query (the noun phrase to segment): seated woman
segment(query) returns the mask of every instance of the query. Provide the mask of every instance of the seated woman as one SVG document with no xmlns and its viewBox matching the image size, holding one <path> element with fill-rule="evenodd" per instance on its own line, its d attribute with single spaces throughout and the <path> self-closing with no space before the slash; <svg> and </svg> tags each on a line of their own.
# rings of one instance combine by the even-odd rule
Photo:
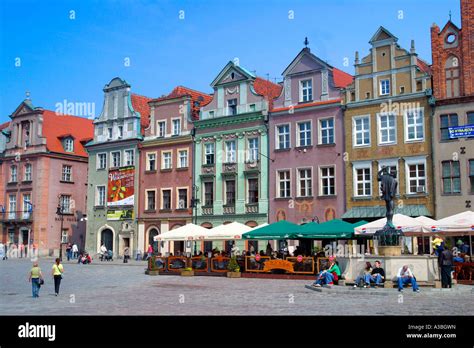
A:
<svg viewBox="0 0 474 348">
<path fill-rule="evenodd" d="M 356 277 L 354 287 L 358 287 L 362 280 L 363 282 L 364 280 L 364 288 L 368 287 L 369 286 L 370 288 L 370 281 L 367 276 L 371 274 L 372 270 L 372 266 L 370 262 L 366 262 L 366 266 L 361 274 Z"/>
<path fill-rule="evenodd" d="M 341 273 L 335 257 L 329 257 L 330 265 L 329 264 L 329 269 L 321 271 L 318 275 L 315 282 L 311 285 L 317 287 L 321 287 L 321 285 L 324 285 L 331 286 L 335 284 L 333 283 L 338 281 L 341 275 Z"/>
</svg>

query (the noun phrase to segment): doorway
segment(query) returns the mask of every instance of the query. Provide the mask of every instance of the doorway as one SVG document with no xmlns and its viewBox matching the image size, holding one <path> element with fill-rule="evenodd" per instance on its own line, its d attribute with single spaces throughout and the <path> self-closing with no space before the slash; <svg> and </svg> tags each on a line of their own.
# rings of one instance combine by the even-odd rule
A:
<svg viewBox="0 0 474 348">
<path fill-rule="evenodd" d="M 106 229 L 102 231 L 101 236 L 101 245 L 104 243 L 107 249 L 108 250 L 112 250 L 113 252 L 113 233 L 110 229 Z"/>
</svg>

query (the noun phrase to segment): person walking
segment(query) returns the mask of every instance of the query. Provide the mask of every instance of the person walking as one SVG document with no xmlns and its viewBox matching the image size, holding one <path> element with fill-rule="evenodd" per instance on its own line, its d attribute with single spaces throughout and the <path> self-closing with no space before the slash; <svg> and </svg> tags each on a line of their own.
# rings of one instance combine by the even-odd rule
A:
<svg viewBox="0 0 474 348">
<path fill-rule="evenodd" d="M 43 276 L 40 268 L 39 267 L 38 262 L 34 262 L 29 274 L 29 282 L 31 282 L 32 286 L 32 297 L 35 298 L 39 297 L 40 281 L 43 280 Z"/>
<path fill-rule="evenodd" d="M 130 258 L 130 254 L 129 247 L 127 246 L 125 246 L 124 251 L 124 256 L 123 263 L 128 263 L 128 259 Z"/>
<path fill-rule="evenodd" d="M 73 259 L 77 259 L 78 257 L 78 247 L 76 243 L 74 243 L 72 247 Z"/>
<path fill-rule="evenodd" d="M 55 263 L 52 268 L 52 273 L 54 280 L 55 292 L 55 296 L 58 296 L 59 292 L 62 275 L 64 273 L 64 269 L 62 264 L 60 263 L 60 259 L 56 257 Z"/>
<path fill-rule="evenodd" d="M 69 242 L 66 247 L 67 261 L 71 261 L 70 260 L 72 257 L 72 246 Z"/>
<path fill-rule="evenodd" d="M 441 269 L 441 276 L 442 288 L 451 288 L 452 286 L 451 271 L 452 273 L 454 263 L 453 262 L 453 253 L 447 248 L 441 252 L 439 259 L 439 265 Z"/>
</svg>

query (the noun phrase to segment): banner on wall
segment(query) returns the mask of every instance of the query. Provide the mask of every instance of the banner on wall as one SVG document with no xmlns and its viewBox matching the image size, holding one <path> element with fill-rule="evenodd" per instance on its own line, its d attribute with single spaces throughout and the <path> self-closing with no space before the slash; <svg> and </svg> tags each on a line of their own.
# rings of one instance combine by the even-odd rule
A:
<svg viewBox="0 0 474 348">
<path fill-rule="evenodd" d="M 122 220 L 132 220 L 134 217 L 134 213 L 133 209 L 119 209 L 117 210 L 108 210 L 107 213 L 107 220 L 117 220 L 115 221 Z"/>
<path fill-rule="evenodd" d="M 107 203 L 107 207 L 122 206 L 134 206 L 134 193 L 135 169 L 132 165 L 132 167 L 126 167 L 115 169 L 109 171 L 108 180 Z"/>
</svg>

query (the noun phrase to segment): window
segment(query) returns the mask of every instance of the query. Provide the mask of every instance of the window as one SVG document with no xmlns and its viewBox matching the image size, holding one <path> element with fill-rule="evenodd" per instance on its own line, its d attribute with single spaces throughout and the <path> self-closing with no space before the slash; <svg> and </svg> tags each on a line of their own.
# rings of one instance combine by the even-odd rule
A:
<svg viewBox="0 0 474 348">
<path fill-rule="evenodd" d="M 10 167 L 10 182 L 17 182 L 17 166 L 14 165 Z"/>
<path fill-rule="evenodd" d="M 149 210 L 154 211 L 156 208 L 156 191 L 154 190 L 147 190 L 146 193 L 146 209 Z"/>
<path fill-rule="evenodd" d="M 172 153 L 170 152 L 162 152 L 162 168 L 160 169 L 171 169 L 172 167 Z"/>
<path fill-rule="evenodd" d="M 322 167 L 324 168 L 320 168 L 320 195 L 325 196 L 331 195 L 335 195 L 335 168 L 333 167 Z"/>
<path fill-rule="evenodd" d="M 123 137 L 123 126 L 119 125 L 121 126 L 118 126 L 118 137 L 119 139 Z"/>
<path fill-rule="evenodd" d="M 308 197 L 312 196 L 312 170 L 310 169 L 298 169 L 299 194 L 298 196 L 301 197 Z"/>
<path fill-rule="evenodd" d="M 171 190 L 167 189 L 166 190 L 162 190 L 162 209 L 165 210 L 170 210 L 171 208 Z"/>
<path fill-rule="evenodd" d="M 148 153 L 147 156 L 147 171 L 155 171 L 156 169 L 156 153 Z"/>
<path fill-rule="evenodd" d="M 254 104 L 250 104 L 249 107 L 249 111 L 251 112 L 255 112 L 256 110 L 256 105 Z"/>
<path fill-rule="evenodd" d="M 408 180 L 408 190 L 407 194 L 426 193 L 426 180 L 425 167 L 425 163 L 406 162 L 407 166 Z"/>
<path fill-rule="evenodd" d="M 117 151 L 118 152 L 112 152 L 111 155 L 111 167 L 120 167 L 121 165 L 121 152 Z"/>
<path fill-rule="evenodd" d="M 60 204 L 61 210 L 63 214 L 67 214 L 71 213 L 71 196 L 69 195 L 61 195 L 60 198 Z"/>
<path fill-rule="evenodd" d="M 474 112 L 468 112 L 467 115 L 467 125 L 474 125 Z"/>
<path fill-rule="evenodd" d="M 365 146 L 370 145 L 370 117 L 368 116 L 353 117 L 353 144 L 356 148 L 356 146 Z"/>
<path fill-rule="evenodd" d="M 236 142 L 234 141 L 227 141 L 226 143 L 225 141 L 226 155 L 226 163 L 235 163 L 236 161 Z"/>
<path fill-rule="evenodd" d="M 226 205 L 231 206 L 235 205 L 235 180 L 227 180 L 225 181 Z"/>
<path fill-rule="evenodd" d="M 312 101 L 313 98 L 312 93 L 312 80 L 308 79 L 310 80 L 306 80 L 300 81 L 300 102 L 307 102 Z"/>
<path fill-rule="evenodd" d="M 214 111 L 209 111 L 208 116 L 209 114 L 209 118 L 214 118 L 215 114 Z"/>
<path fill-rule="evenodd" d="M 333 117 L 328 119 L 323 119 L 319 121 L 320 123 L 320 132 L 319 143 L 322 144 L 334 144 L 334 121 Z"/>
<path fill-rule="evenodd" d="M 158 121 L 157 124 L 157 136 L 160 137 L 164 137 L 166 132 L 166 125 L 165 121 Z"/>
<path fill-rule="evenodd" d="M 66 152 L 73 152 L 74 146 L 73 147 L 74 142 L 72 138 L 69 137 L 64 140 L 64 148 Z"/>
<path fill-rule="evenodd" d="M 188 196 L 187 189 L 178 189 L 178 204 L 177 208 L 180 209 L 187 209 L 188 207 Z"/>
<path fill-rule="evenodd" d="M 102 136 L 103 134 L 104 129 L 103 125 L 99 125 L 97 129 L 97 135 Z"/>
<path fill-rule="evenodd" d="M 206 207 L 212 207 L 213 205 L 213 197 L 214 199 L 213 190 L 213 182 L 205 182 L 204 185 L 204 202 Z"/>
<path fill-rule="evenodd" d="M 253 179 L 248 179 L 248 202 L 249 204 L 253 204 L 258 203 L 258 195 L 259 191 L 258 186 L 258 179 L 256 178 L 251 178 Z"/>
<path fill-rule="evenodd" d="M 446 86 L 446 97 L 448 98 L 452 97 L 456 97 L 460 95 L 460 80 L 459 61 L 457 57 L 452 56 L 447 59 L 445 66 Z"/>
<path fill-rule="evenodd" d="M 460 165 L 460 161 L 442 161 L 442 180 L 443 186 L 442 184 L 444 194 L 452 194 L 461 193 Z"/>
<path fill-rule="evenodd" d="M 113 130 L 110 126 L 107 130 L 107 137 L 109 140 L 112 139 L 113 134 Z"/>
<path fill-rule="evenodd" d="M 208 143 L 206 144 L 205 145 L 205 164 L 209 165 L 213 165 L 214 163 L 214 143 Z"/>
<path fill-rule="evenodd" d="M 172 119 L 173 125 L 173 135 L 176 136 L 181 134 L 181 120 L 179 119 L 174 119 L 173 121 Z"/>
<path fill-rule="evenodd" d="M 286 125 L 281 125 L 277 126 L 277 144 L 276 148 L 279 149 L 286 149 L 290 148 L 290 125 L 288 124 L 284 124 Z"/>
<path fill-rule="evenodd" d="M 470 189 L 470 193 L 473 194 L 474 194 L 474 159 L 470 159 L 469 162 L 469 173 Z"/>
<path fill-rule="evenodd" d="M 124 151 L 124 155 L 125 165 L 128 166 L 133 166 L 134 164 L 134 150 L 126 150 Z"/>
<path fill-rule="evenodd" d="M 68 165 L 63 165 L 62 168 L 62 179 L 60 180 L 67 182 L 72 182 L 72 166 Z"/>
<path fill-rule="evenodd" d="M 421 108 L 416 110 L 410 110 L 405 113 L 405 123 L 406 121 L 405 137 L 406 141 L 415 141 L 424 140 L 424 125 L 423 112 Z"/>
<path fill-rule="evenodd" d="M 372 186 L 371 169 L 370 164 L 365 167 L 363 166 L 358 167 L 354 167 L 354 176 L 355 186 L 354 190 L 355 196 L 361 197 L 368 196 L 372 196 Z"/>
<path fill-rule="evenodd" d="M 127 125 L 127 130 L 128 132 L 132 132 L 134 128 L 134 123 L 132 122 L 128 122 Z"/>
<path fill-rule="evenodd" d="M 23 219 L 29 219 L 30 217 L 31 211 L 32 213 L 33 207 L 31 201 L 31 194 L 24 194 L 23 197 Z"/>
<path fill-rule="evenodd" d="M 253 162 L 257 161 L 259 157 L 259 139 L 257 138 L 251 138 L 249 139 L 248 140 L 248 160 L 249 162 Z"/>
<path fill-rule="evenodd" d="M 15 219 L 16 215 L 16 203 L 17 203 L 16 199 L 16 195 L 12 194 L 10 195 L 9 196 L 9 219 Z"/>
<path fill-rule="evenodd" d="M 107 154 L 105 153 L 101 153 L 97 155 L 97 169 L 104 169 L 106 168 Z"/>
<path fill-rule="evenodd" d="M 400 94 L 404 94 L 405 92 L 405 87 L 404 86 L 400 86 Z"/>
<path fill-rule="evenodd" d="M 180 150 L 179 152 L 178 150 L 179 163 L 179 168 L 187 168 L 188 166 L 188 151 L 186 150 Z"/>
<path fill-rule="evenodd" d="M 298 146 L 302 147 L 303 146 L 310 146 L 312 142 L 311 141 L 311 122 L 307 121 L 307 122 L 298 123 Z"/>
<path fill-rule="evenodd" d="M 388 79 L 383 79 L 385 80 L 380 80 L 380 94 L 381 96 L 385 95 L 389 95 L 390 93 L 390 80 Z"/>
<path fill-rule="evenodd" d="M 26 164 L 24 168 L 24 181 L 31 181 L 32 179 L 32 165 L 30 164 Z"/>
<path fill-rule="evenodd" d="M 288 170 L 284 170 L 286 171 L 281 171 L 277 172 L 278 187 L 277 196 L 279 198 L 289 198 L 291 195 L 290 182 L 291 184 L 290 177 L 290 171 Z"/>
<path fill-rule="evenodd" d="M 228 115 L 236 115 L 237 113 L 237 99 L 231 99 L 227 101 L 228 109 Z"/>
<path fill-rule="evenodd" d="M 440 122 L 441 140 L 450 140 L 449 131 L 449 127 L 459 126 L 458 125 L 458 115 L 456 114 L 450 114 L 446 115 L 441 115 L 440 118 Z"/>
<path fill-rule="evenodd" d="M 399 172 L 398 169 L 398 160 L 396 159 L 381 159 L 379 160 L 378 161 L 378 171 L 380 171 L 384 165 L 388 170 L 391 173 L 396 173 L 398 179 Z M 381 187 L 381 182 L 378 182 L 379 191 L 380 195 L 382 194 Z M 400 186 L 399 182 L 396 191 L 396 195 L 399 195 Z"/>
<path fill-rule="evenodd" d="M 379 144 L 396 144 L 396 116 L 392 114 L 379 114 L 378 117 L 379 142 Z"/>
<path fill-rule="evenodd" d="M 63 229 L 61 235 L 61 243 L 64 244 L 68 243 L 69 237 L 68 233 L 68 229 Z"/>
<path fill-rule="evenodd" d="M 105 206 L 106 200 L 106 196 L 105 186 L 96 186 L 96 206 Z"/>
</svg>

